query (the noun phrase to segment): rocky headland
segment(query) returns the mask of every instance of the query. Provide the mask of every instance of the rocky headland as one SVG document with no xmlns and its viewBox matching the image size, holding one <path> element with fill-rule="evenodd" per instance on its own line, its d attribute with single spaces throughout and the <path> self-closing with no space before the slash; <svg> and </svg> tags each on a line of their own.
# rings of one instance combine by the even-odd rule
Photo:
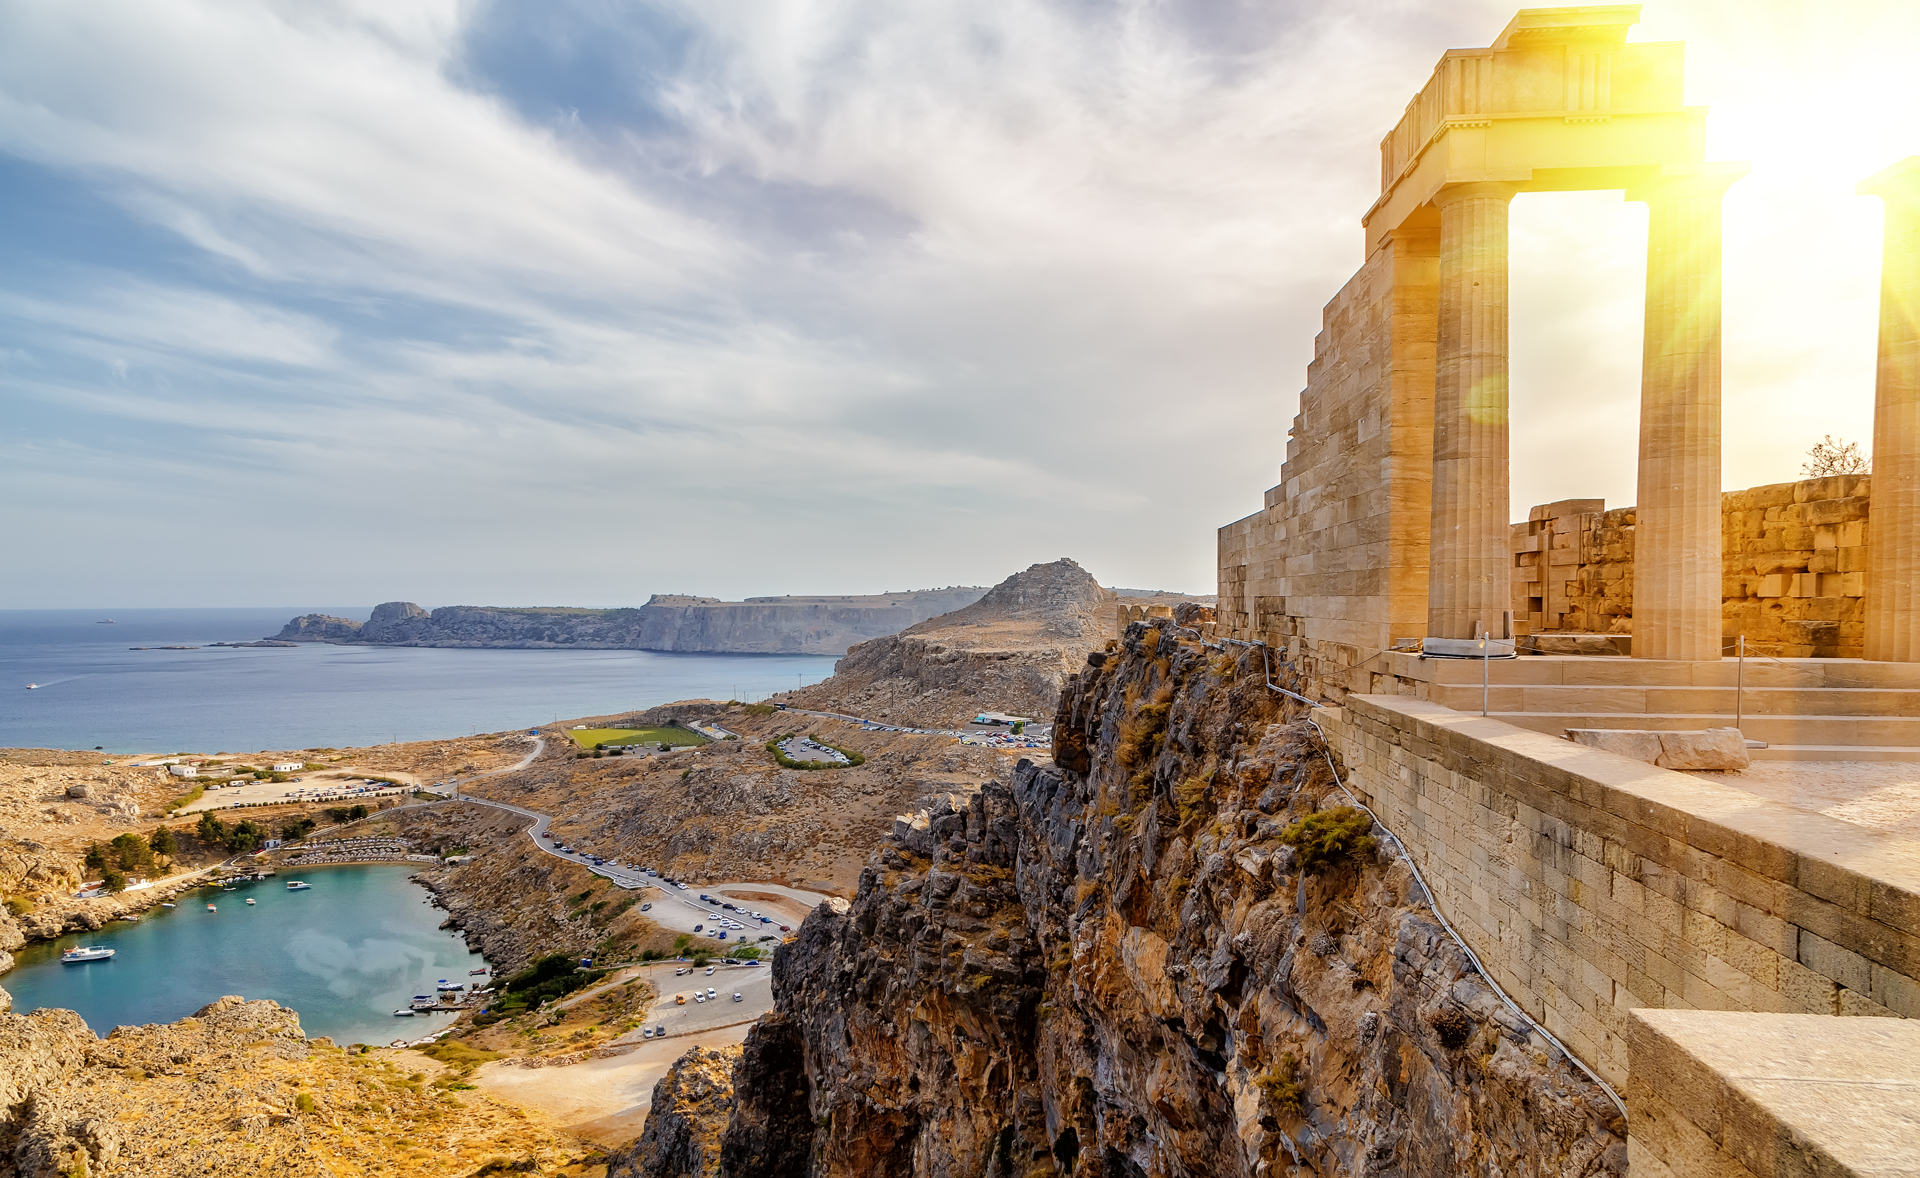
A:
<svg viewBox="0 0 1920 1178">
<path fill-rule="evenodd" d="M 1344 802 L 1313 729 L 1285 718 L 1257 659 L 1205 647 L 1168 620 L 1137 624 L 1068 684 L 1057 715 L 1054 767 L 1027 763 L 966 799 L 903 821 L 864 872 L 850 912 L 817 911 L 775 959 L 775 1009 L 753 1030 L 733 1071 L 731 1099 L 702 1095 L 712 1078 L 670 1074 L 661 1086 L 670 1121 L 616 1161 L 616 1173 L 754 1178 L 876 1175 L 1143 1178 L 1147 1175 L 1623 1175 L 1625 1126 L 1606 1096 L 1502 1005 L 1424 906 L 1407 866 L 1386 853 Z"/>
<path fill-rule="evenodd" d="M 1116 592 L 1103 587 L 1074 561 L 1064 558 L 1018 572 L 963 608 L 852 647 L 838 663 L 831 679 L 780 697 L 801 706 L 919 725 L 948 726 L 962 724 L 984 710 L 1043 718 L 1053 714 L 1063 681 L 1081 665 L 1086 654 L 1114 637 Z"/>
<path fill-rule="evenodd" d="M 558 607 L 447 606 L 428 611 L 411 602 L 388 602 L 375 607 L 366 622 L 315 613 L 295 618 L 268 641 L 468 648 L 608 648 L 697 653 L 840 654 L 856 643 L 891 633 L 978 600 L 986 590 L 976 586 L 869 595 L 755 597 L 736 602 L 682 595 L 656 595 L 638 608 L 593 609 Z"/>
</svg>

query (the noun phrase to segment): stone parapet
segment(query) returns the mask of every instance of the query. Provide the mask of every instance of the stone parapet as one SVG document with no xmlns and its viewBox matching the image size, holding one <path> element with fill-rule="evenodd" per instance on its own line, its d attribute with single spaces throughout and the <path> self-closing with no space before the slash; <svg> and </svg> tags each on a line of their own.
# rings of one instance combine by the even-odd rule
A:
<svg viewBox="0 0 1920 1178">
<path fill-rule="evenodd" d="M 1633 1178 L 1893 1178 L 1916 1173 L 1915 1143 L 1920 1142 L 1920 1025 L 1906 1020 L 1840 1020 L 1817 1016 L 1716 1011 L 1638 1010 L 1628 1018 L 1630 1074 L 1625 1095 L 1629 1113 L 1629 1165 Z"/>
<path fill-rule="evenodd" d="M 1354 694 L 1343 708 L 1316 713 L 1351 785 L 1404 841 L 1432 887 L 1441 908 L 1516 1001 L 1612 1083 L 1627 1075 L 1627 1011 L 1642 1007 L 1830 1014 L 1920 1015 L 1920 852 L 1910 843 L 1695 778 L 1417 699 Z"/>
</svg>

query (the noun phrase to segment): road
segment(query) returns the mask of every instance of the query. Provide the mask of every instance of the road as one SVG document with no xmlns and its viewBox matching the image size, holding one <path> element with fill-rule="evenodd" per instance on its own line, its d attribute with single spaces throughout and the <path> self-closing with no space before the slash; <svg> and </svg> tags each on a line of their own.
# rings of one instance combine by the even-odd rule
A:
<svg viewBox="0 0 1920 1178">
<path fill-rule="evenodd" d="M 669 887 L 636 868 L 592 863 L 580 849 L 562 852 L 549 832 L 553 817 L 525 807 L 460 792 L 458 779 L 432 789 L 445 789 L 449 798 L 508 811 L 530 819 L 527 835 L 541 852 L 578 864 L 622 888 L 641 892 L 648 916 L 664 928 L 748 942 L 778 938 L 780 924 L 796 927 L 814 907 L 831 899 L 827 895 L 771 883 L 744 881 L 685 888 Z M 761 910 L 773 920 L 764 924 L 743 913 L 726 914 L 717 904 L 698 899 L 702 892 L 734 898 L 736 893 L 756 893 L 754 902 L 741 901 L 742 907 Z M 481 777 L 517 772 L 530 766 L 543 753 L 545 737 L 538 737 L 534 749 L 517 764 L 465 779 L 469 783 Z M 733 919 L 747 927 L 743 930 L 715 929 L 715 919 Z"/>
</svg>

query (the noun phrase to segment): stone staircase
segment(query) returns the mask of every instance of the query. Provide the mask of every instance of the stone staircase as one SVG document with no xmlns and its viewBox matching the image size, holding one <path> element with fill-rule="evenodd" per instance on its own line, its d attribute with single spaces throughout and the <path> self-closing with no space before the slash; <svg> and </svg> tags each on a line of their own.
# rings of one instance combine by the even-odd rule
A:
<svg viewBox="0 0 1920 1178">
<path fill-rule="evenodd" d="M 1920 664 L 1874 663 L 1850 659 L 1747 659 L 1743 679 L 1736 660 L 1696 663 L 1602 657 L 1548 655 L 1490 662 L 1486 698 L 1489 714 L 1515 725 L 1556 735 L 1568 728 L 1696 729 L 1734 725 L 1737 712 L 1743 734 L 1768 746 L 1751 752 L 1755 759 L 1920 760 Z M 1482 705 L 1481 664 L 1472 661 L 1427 659 L 1418 667 L 1430 700 L 1460 711 L 1478 713 Z"/>
</svg>

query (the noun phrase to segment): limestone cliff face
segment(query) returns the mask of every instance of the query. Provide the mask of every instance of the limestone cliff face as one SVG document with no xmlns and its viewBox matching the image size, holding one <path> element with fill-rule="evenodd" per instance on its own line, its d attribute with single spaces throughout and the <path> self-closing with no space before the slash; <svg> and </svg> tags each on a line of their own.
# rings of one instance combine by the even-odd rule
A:
<svg viewBox="0 0 1920 1178">
<path fill-rule="evenodd" d="M 607 1178 L 636 1178 L 650 1174 L 684 1178 L 696 1178 L 711 1173 L 718 1163 L 720 1135 L 726 1124 L 732 1089 L 731 1075 L 742 1053 L 737 1045 L 716 1049 L 697 1047 L 686 1053 L 654 1087 L 643 1135 L 609 1165 Z"/>
<path fill-rule="evenodd" d="M 964 608 L 916 624 L 899 633 L 856 645 L 836 664 L 834 677 L 791 697 L 805 706 L 917 724 L 945 726 L 963 723 L 984 709 L 1040 717 L 1052 715 L 1063 681 L 1081 665 L 1086 653 L 1113 637 L 1113 592 L 1102 587 L 1073 560 L 1063 558 L 1013 575 Z"/>
<path fill-rule="evenodd" d="M 1623 1175 L 1623 1127 L 1605 1096 L 1512 1019 L 1413 895 L 1409 872 L 1376 850 L 1306 872 L 1282 833 L 1292 821 L 1340 800 L 1310 727 L 1282 722 L 1257 660 L 1210 651 L 1157 621 L 1130 627 L 1118 649 L 1069 684 L 1058 713 L 1055 768 L 1022 762 L 1009 779 L 898 829 L 868 868 L 849 913 L 817 912 L 775 960 L 776 1006 L 746 1041 L 715 1173 L 731 1177 L 898 1175 L 989 1178 L 1306 1175 Z"/>
<path fill-rule="evenodd" d="M 441 647 L 617 648 L 694 653 L 840 654 L 855 643 L 891 633 L 979 599 L 982 589 L 964 587 L 866 596 L 772 597 L 729 602 L 709 598 L 657 595 L 640 608 L 597 609 L 449 606 L 427 611 L 409 601 L 379 604 L 365 624 L 319 614 L 291 620 L 275 640 Z"/>
</svg>

